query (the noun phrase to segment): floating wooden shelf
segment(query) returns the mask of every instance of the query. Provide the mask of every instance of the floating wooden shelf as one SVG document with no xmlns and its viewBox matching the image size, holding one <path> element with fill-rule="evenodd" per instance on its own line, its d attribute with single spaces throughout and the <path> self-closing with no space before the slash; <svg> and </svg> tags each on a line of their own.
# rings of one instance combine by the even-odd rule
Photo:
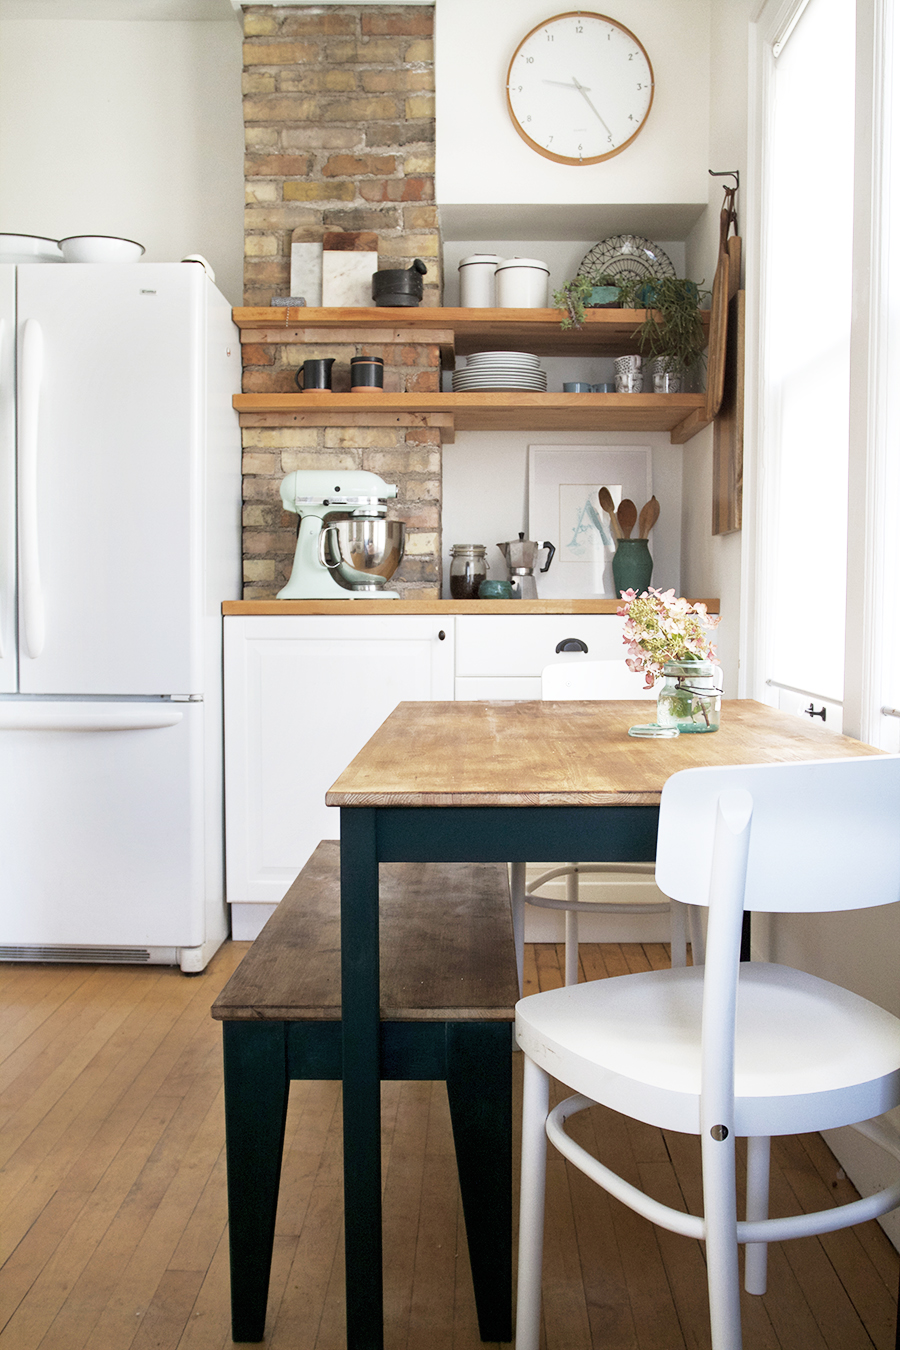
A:
<svg viewBox="0 0 900 1350">
<path fill-rule="evenodd" d="M 613 356 L 640 352 L 636 334 L 645 319 L 645 310 L 603 309 L 587 310 L 583 328 L 563 330 L 559 308 L 498 309 L 395 307 L 311 308 L 234 308 L 233 315 L 245 342 L 322 341 L 323 330 L 363 330 L 368 341 L 435 341 L 441 346 L 446 365 L 452 368 L 454 355 L 467 355 L 477 351 L 504 350 L 526 351 L 539 356 Z M 316 330 L 314 339 L 298 336 L 305 330 Z M 700 315 L 708 332 L 709 312 Z M 342 340 L 330 332 L 331 341 Z"/>
<path fill-rule="evenodd" d="M 452 443 L 457 430 L 548 430 L 669 432 L 672 443 L 683 443 L 709 423 L 705 394 L 583 394 L 504 392 L 405 394 L 372 391 L 360 394 L 312 392 L 306 393 L 247 393 L 233 398 L 245 426 L 329 425 L 424 426 L 439 428 L 444 443 Z M 441 348 L 443 366 L 453 368 L 456 356 L 491 350 L 527 351 L 539 356 L 609 356 L 640 352 L 637 333 L 645 317 L 645 310 L 588 309 L 583 328 L 563 330 L 559 309 L 386 308 L 274 308 L 235 308 L 233 314 L 243 343 L 433 343 Z M 701 315 L 708 332 L 709 314 Z"/>
<path fill-rule="evenodd" d="M 323 425 L 422 425 L 440 428 L 443 442 L 452 443 L 456 430 L 564 430 L 669 431 L 672 443 L 680 443 L 701 428 L 684 433 L 682 429 L 699 420 L 704 404 L 703 394 L 577 394 L 555 393 L 446 393 L 416 394 L 308 392 L 234 395 L 233 404 L 240 414 L 242 426 Z"/>
</svg>

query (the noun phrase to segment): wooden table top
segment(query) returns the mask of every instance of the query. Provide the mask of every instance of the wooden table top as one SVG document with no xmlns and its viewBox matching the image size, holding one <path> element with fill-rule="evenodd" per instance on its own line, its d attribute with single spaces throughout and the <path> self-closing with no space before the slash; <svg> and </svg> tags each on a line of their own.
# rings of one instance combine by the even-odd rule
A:
<svg viewBox="0 0 900 1350">
<path fill-rule="evenodd" d="M 725 700 L 719 732 L 659 740 L 628 737 L 628 726 L 653 720 L 653 702 L 458 701 L 400 703 L 325 795 L 329 806 L 512 806 L 657 805 L 666 779 L 682 769 L 699 766 L 791 762 L 880 754 L 878 749 L 751 700 Z"/>
</svg>

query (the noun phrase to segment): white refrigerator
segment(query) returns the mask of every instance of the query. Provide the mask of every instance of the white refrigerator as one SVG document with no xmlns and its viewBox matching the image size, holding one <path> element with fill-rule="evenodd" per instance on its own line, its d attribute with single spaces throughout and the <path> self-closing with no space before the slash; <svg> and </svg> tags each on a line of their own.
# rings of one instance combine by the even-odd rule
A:
<svg viewBox="0 0 900 1350">
<path fill-rule="evenodd" d="M 178 963 L 185 972 L 201 971 L 228 933 L 223 874 L 221 601 L 241 596 L 240 434 L 231 396 L 240 389 L 240 344 L 229 306 L 198 264 L 0 265 L 0 960 Z"/>
</svg>

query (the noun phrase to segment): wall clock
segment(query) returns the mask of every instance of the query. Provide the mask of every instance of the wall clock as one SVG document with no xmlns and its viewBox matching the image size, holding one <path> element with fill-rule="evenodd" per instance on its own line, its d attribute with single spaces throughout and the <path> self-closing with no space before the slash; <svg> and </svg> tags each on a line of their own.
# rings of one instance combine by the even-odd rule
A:
<svg viewBox="0 0 900 1350">
<path fill-rule="evenodd" d="M 644 127 L 653 101 L 654 79 L 648 55 L 636 36 L 618 22 L 601 14 L 576 11 L 553 16 L 533 29 L 520 41 L 510 63 L 507 79 L 507 103 L 514 127 L 529 146 L 540 154 L 559 163 L 577 165 L 597 163 L 623 152 Z"/>
</svg>

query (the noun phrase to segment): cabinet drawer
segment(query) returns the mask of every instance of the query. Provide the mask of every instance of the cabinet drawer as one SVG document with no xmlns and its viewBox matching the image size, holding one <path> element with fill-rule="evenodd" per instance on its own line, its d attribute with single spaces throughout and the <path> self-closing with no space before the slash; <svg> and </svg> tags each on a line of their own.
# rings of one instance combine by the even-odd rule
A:
<svg viewBox="0 0 900 1350">
<path fill-rule="evenodd" d="M 581 654 L 556 654 L 556 646 L 567 639 L 580 639 L 587 647 L 587 660 L 625 659 L 626 651 L 622 641 L 623 619 L 615 615 L 459 615 L 456 621 L 456 677 L 515 676 L 537 678 L 544 666 L 558 661 L 579 659 Z"/>
</svg>

